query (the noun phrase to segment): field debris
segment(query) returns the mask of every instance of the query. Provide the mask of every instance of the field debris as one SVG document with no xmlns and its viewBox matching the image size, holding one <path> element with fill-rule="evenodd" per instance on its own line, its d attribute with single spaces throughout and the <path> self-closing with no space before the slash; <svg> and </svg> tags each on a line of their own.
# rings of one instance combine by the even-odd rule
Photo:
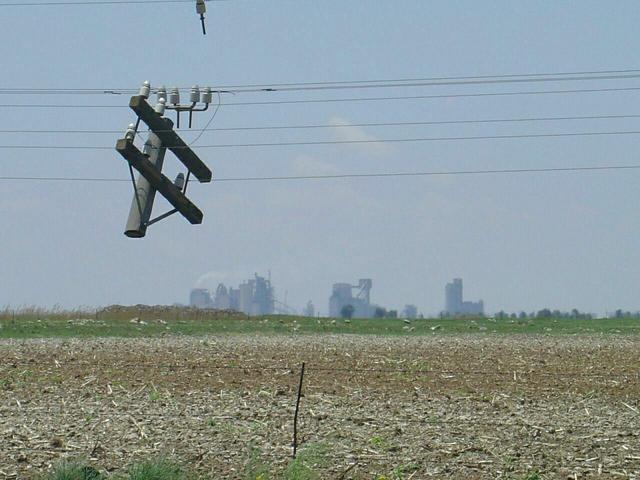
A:
<svg viewBox="0 0 640 480">
<path fill-rule="evenodd" d="M 0 354 L 7 360 L 0 374 L 0 478 L 40 479 L 61 458 L 85 458 L 101 469 L 120 474 L 133 462 L 170 454 L 191 467 L 198 478 L 244 479 L 250 462 L 266 464 L 275 479 L 290 462 L 293 412 L 301 363 L 306 363 L 298 430 L 301 449 L 323 446 L 325 461 L 314 464 L 319 478 L 367 479 L 376 478 L 473 478 L 484 479 L 539 478 L 640 478 L 639 384 L 640 338 L 633 336 L 428 336 L 422 337 L 240 335 L 232 336 L 26 340 L 0 340 Z M 147 323 L 163 318 L 154 311 Z"/>
</svg>

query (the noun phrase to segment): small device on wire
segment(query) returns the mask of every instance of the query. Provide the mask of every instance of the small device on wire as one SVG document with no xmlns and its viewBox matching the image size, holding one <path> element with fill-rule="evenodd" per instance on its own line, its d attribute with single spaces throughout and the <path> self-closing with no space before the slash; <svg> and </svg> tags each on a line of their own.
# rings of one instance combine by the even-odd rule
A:
<svg viewBox="0 0 640 480">
<path fill-rule="evenodd" d="M 206 9 L 205 0 L 196 0 L 196 10 L 200 17 L 202 28 L 203 35 L 206 35 L 205 18 L 204 14 L 206 13 Z"/>
</svg>

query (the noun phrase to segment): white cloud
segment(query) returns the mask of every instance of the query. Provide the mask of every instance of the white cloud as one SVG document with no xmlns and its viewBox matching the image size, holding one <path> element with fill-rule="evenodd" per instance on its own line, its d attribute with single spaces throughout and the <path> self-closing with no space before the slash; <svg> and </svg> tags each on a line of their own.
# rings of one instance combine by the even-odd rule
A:
<svg viewBox="0 0 640 480">
<path fill-rule="evenodd" d="M 338 168 L 333 164 L 316 159 L 308 155 L 301 155 L 292 160 L 292 166 L 295 174 L 300 176 L 321 175 L 334 175 L 339 173 Z"/>
<path fill-rule="evenodd" d="M 230 274 L 226 272 L 220 271 L 210 271 L 203 274 L 197 279 L 195 287 L 200 288 L 207 288 L 214 291 L 218 284 L 228 282 L 230 278 Z"/>
<path fill-rule="evenodd" d="M 367 132 L 362 128 L 351 124 L 348 120 L 338 116 L 333 116 L 328 122 L 336 128 L 332 128 L 335 136 L 339 141 L 356 142 L 348 145 L 354 148 L 369 154 L 380 155 L 390 154 L 391 148 L 389 144 L 379 141 L 379 138 Z"/>
</svg>

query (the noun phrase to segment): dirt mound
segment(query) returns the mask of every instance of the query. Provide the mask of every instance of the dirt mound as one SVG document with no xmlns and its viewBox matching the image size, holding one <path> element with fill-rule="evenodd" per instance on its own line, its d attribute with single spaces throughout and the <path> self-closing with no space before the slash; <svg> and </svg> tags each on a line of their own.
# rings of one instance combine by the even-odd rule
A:
<svg viewBox="0 0 640 480">
<path fill-rule="evenodd" d="M 96 312 L 96 318 L 123 319 L 138 318 L 142 320 L 167 319 L 201 319 L 205 320 L 221 318 L 231 318 L 244 319 L 248 317 L 244 314 L 233 310 L 202 309 L 186 306 L 148 305 L 139 304 L 131 306 L 113 305 L 101 309 Z"/>
</svg>

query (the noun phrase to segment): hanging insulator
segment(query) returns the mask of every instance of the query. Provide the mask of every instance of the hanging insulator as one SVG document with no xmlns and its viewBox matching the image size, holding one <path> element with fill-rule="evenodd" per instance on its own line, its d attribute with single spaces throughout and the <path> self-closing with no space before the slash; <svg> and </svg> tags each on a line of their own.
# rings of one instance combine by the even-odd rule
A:
<svg viewBox="0 0 640 480">
<path fill-rule="evenodd" d="M 190 102 L 192 103 L 196 103 L 200 102 L 200 91 L 198 85 L 196 85 L 191 89 L 190 96 Z"/>
<path fill-rule="evenodd" d="M 146 99 L 148 99 L 151 91 L 150 82 L 146 81 L 144 81 L 139 91 L 139 95 L 145 98 Z"/>
<path fill-rule="evenodd" d="M 185 177 L 183 173 L 178 173 L 174 181 L 174 185 L 181 190 L 183 190 L 185 182 Z"/>
<path fill-rule="evenodd" d="M 180 102 L 180 95 L 179 90 L 177 87 L 173 87 L 170 92 L 169 95 L 169 103 L 175 105 L 179 104 Z"/>
<path fill-rule="evenodd" d="M 159 115 L 164 115 L 166 106 L 166 101 L 164 98 L 160 98 L 154 109 Z"/>
<path fill-rule="evenodd" d="M 205 87 L 202 94 L 202 102 L 206 104 L 210 104 L 212 101 L 212 91 L 211 87 Z"/>
<path fill-rule="evenodd" d="M 128 140 L 132 141 L 135 139 L 136 131 L 136 125 L 132 123 L 130 123 L 125 133 L 125 138 Z"/>
<path fill-rule="evenodd" d="M 156 95 L 157 95 L 157 101 L 164 100 L 166 101 L 167 97 L 167 94 L 166 87 L 163 85 L 158 87 Z"/>
<path fill-rule="evenodd" d="M 196 10 L 200 17 L 202 28 L 203 35 L 206 35 L 205 18 L 204 14 L 206 13 L 206 9 L 205 0 L 197 0 L 196 3 Z"/>
</svg>

